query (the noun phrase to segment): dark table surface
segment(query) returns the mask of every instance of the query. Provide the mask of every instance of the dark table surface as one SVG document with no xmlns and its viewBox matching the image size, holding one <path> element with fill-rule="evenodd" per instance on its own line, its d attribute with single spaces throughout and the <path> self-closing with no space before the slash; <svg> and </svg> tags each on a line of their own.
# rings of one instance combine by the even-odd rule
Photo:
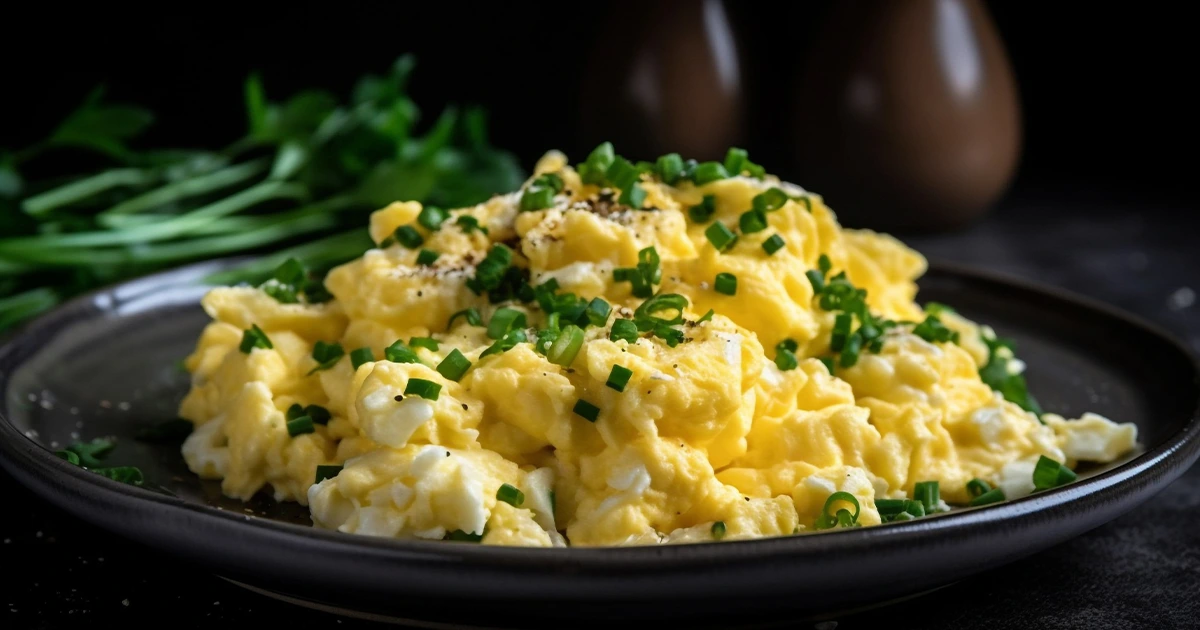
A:
<svg viewBox="0 0 1200 630">
<path fill-rule="evenodd" d="M 1200 465 L 1136 511 L 1062 545 L 907 602 L 815 625 L 819 630 L 894 627 L 914 627 L 1000 630 L 1006 628 L 1200 628 Z M 0 564 L 9 586 L 0 590 L 0 628 L 49 628 L 112 623 L 136 628 L 167 623 L 173 628 L 207 628 L 239 622 L 290 627 L 367 627 L 375 624 L 295 607 L 244 590 L 220 578 L 112 534 L 91 527 L 51 507 L 0 472 Z M 1200 353 L 1200 307 L 1194 304 L 1200 285 L 1200 211 L 1178 207 L 1115 202 L 1110 200 L 1081 201 L 1077 193 L 1067 202 L 1045 195 L 1010 200 L 983 223 L 960 234 L 904 237 L 930 258 L 983 265 L 1101 299 L 1156 322 Z"/>
</svg>

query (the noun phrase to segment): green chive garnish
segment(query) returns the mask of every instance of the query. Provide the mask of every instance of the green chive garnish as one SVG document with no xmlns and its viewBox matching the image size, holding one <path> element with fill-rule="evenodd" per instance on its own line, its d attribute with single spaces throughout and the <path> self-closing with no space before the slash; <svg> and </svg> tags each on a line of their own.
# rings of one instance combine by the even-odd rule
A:
<svg viewBox="0 0 1200 630">
<path fill-rule="evenodd" d="M 632 208 L 639 209 L 643 206 L 647 194 L 644 188 L 639 183 L 633 183 L 627 188 L 623 190 L 617 202 L 627 205 Z"/>
<path fill-rule="evenodd" d="M 860 504 L 855 496 L 847 492 L 839 491 L 830 495 L 825 504 L 814 526 L 816 530 L 830 529 L 836 527 L 852 527 L 857 525 L 857 519 L 860 513 Z M 847 502 L 854 506 L 854 512 L 852 513 L 845 509 L 840 509 L 831 515 L 830 510 L 840 502 Z"/>
<path fill-rule="evenodd" d="M 490 346 L 480 355 L 480 359 L 495 354 L 506 352 L 514 347 L 519 343 L 523 343 L 527 341 L 527 336 L 523 330 L 517 329 L 509 332 Z"/>
<path fill-rule="evenodd" d="M 726 170 L 723 165 L 717 162 L 706 162 L 698 164 L 693 174 L 693 181 L 699 186 L 719 180 L 728 178 L 730 175 Z"/>
<path fill-rule="evenodd" d="M 401 340 L 397 340 L 384 351 L 386 360 L 393 363 L 421 363 L 418 355 Z"/>
<path fill-rule="evenodd" d="M 1043 455 L 1038 460 L 1033 473 L 1034 486 L 1036 490 L 1044 490 L 1064 485 L 1073 481 L 1078 477 L 1075 472 L 1060 463 Z"/>
<path fill-rule="evenodd" d="M 558 337 L 553 343 L 546 354 L 547 359 L 553 363 L 565 367 L 570 365 L 579 353 L 584 340 L 584 331 L 576 325 L 567 325 L 561 331 Z"/>
<path fill-rule="evenodd" d="M 777 349 L 776 355 L 774 361 L 777 367 L 782 371 L 789 371 L 798 368 L 798 359 L 794 353 L 786 349 Z"/>
<path fill-rule="evenodd" d="M 659 157 L 656 162 L 655 169 L 662 181 L 665 183 L 673 185 L 683 174 L 684 165 L 683 160 L 678 153 L 671 153 Z"/>
<path fill-rule="evenodd" d="M 511 308 L 505 307 L 497 310 L 492 316 L 487 328 L 487 334 L 489 338 L 496 340 L 501 338 L 510 331 L 514 329 L 526 327 L 526 317 L 524 313 L 518 310 Z"/>
<path fill-rule="evenodd" d="M 716 312 L 713 309 L 709 309 L 696 323 L 702 323 L 706 322 L 711 321 Z"/>
<path fill-rule="evenodd" d="M 418 224 L 431 231 L 435 231 L 439 229 L 441 225 L 448 217 L 447 213 L 440 208 L 435 206 L 425 206 L 418 215 L 417 220 Z"/>
<path fill-rule="evenodd" d="M 437 401 L 439 397 L 442 386 L 439 384 L 428 380 L 416 378 L 410 378 L 405 387 L 404 395 L 415 395 L 431 401 Z"/>
<path fill-rule="evenodd" d="M 483 321 L 478 309 L 472 307 L 457 312 L 451 315 L 447 324 L 447 329 L 453 328 L 455 320 L 463 316 L 469 324 L 473 326 L 483 326 Z"/>
<path fill-rule="evenodd" d="M 726 172 L 731 176 L 736 176 L 742 173 L 748 160 L 748 152 L 743 149 L 735 147 L 731 147 L 727 152 L 723 165 Z"/>
<path fill-rule="evenodd" d="M 523 504 L 525 497 L 522 491 L 518 488 L 508 483 L 503 483 L 497 491 L 496 495 L 496 499 L 503 502 L 519 508 Z"/>
<path fill-rule="evenodd" d="M 372 349 L 366 347 L 359 348 L 351 352 L 351 363 L 355 371 L 362 365 L 375 360 Z"/>
<path fill-rule="evenodd" d="M 584 183 L 588 184 L 603 185 L 606 180 L 606 172 L 615 160 L 614 146 L 606 141 L 594 149 L 588 157 L 585 163 L 579 165 L 577 169 Z"/>
<path fill-rule="evenodd" d="M 798 342 L 790 338 L 785 338 L 776 345 L 776 350 L 783 349 L 794 353 L 797 352 L 799 347 Z"/>
<path fill-rule="evenodd" d="M 943 325 L 939 318 L 935 315 L 929 314 L 921 323 L 914 327 L 912 333 L 929 342 L 943 342 L 958 343 L 959 339 L 959 333 L 951 330 Z"/>
<path fill-rule="evenodd" d="M 318 340 L 315 344 L 311 357 L 318 363 L 307 375 L 311 375 L 319 371 L 331 369 L 345 354 L 343 347 L 338 343 L 328 343 Z"/>
<path fill-rule="evenodd" d="M 777 210 L 783 207 L 789 199 L 786 193 L 778 188 L 772 188 L 755 196 L 752 200 L 752 208 L 756 211 L 763 213 L 772 212 Z"/>
<path fill-rule="evenodd" d="M 409 345 L 414 348 L 424 348 L 435 352 L 439 350 L 439 345 L 438 341 L 430 337 L 414 337 L 410 339 Z"/>
<path fill-rule="evenodd" d="M 273 349 L 273 344 L 267 336 L 257 324 L 252 324 L 251 328 L 245 331 L 241 342 L 239 348 L 242 353 L 249 354 L 256 348 L 267 349 Z"/>
<path fill-rule="evenodd" d="M 290 421 L 304 416 L 306 415 L 304 406 L 298 403 L 294 403 L 286 410 L 285 415 L 286 420 Z"/>
<path fill-rule="evenodd" d="M 459 381 L 472 365 L 470 361 L 456 348 L 449 355 L 438 364 L 436 371 L 449 380 L 455 381 Z"/>
<path fill-rule="evenodd" d="M 286 425 L 288 434 L 293 437 L 314 432 L 314 423 L 311 417 L 307 416 L 300 417 L 286 422 Z"/>
<path fill-rule="evenodd" d="M 767 220 L 764 213 L 754 210 L 749 210 L 740 215 L 739 221 L 739 229 L 744 234 L 755 233 L 767 229 Z"/>
<path fill-rule="evenodd" d="M 714 287 L 717 292 L 726 295 L 731 296 L 736 295 L 738 279 L 735 275 L 728 273 L 718 273 L 715 278 Z"/>
<path fill-rule="evenodd" d="M 706 237 L 713 246 L 719 251 L 726 251 L 735 244 L 738 239 L 737 235 L 722 223 L 716 222 L 705 230 Z"/>
<path fill-rule="evenodd" d="M 704 195 L 700 204 L 690 207 L 688 211 L 689 218 L 696 223 L 705 223 L 711 220 L 716 211 L 714 195 Z"/>
<path fill-rule="evenodd" d="M 768 255 L 772 255 L 784 247 L 785 247 L 786 243 L 780 235 L 774 234 L 762 243 L 762 247 Z M 812 279 L 810 275 L 810 282 Z"/>
<path fill-rule="evenodd" d="M 852 315 L 848 313 L 839 313 L 835 318 L 835 322 L 831 334 L 830 349 L 834 352 L 839 352 L 843 350 L 850 335 L 853 321 Z"/>
<path fill-rule="evenodd" d="M 551 207 L 554 202 L 555 191 L 550 188 L 546 188 L 532 186 L 524 191 L 520 200 L 519 209 L 523 212 L 540 210 Z"/>
<path fill-rule="evenodd" d="M 624 340 L 630 343 L 636 342 L 638 335 L 638 329 L 636 325 L 632 320 L 624 319 L 618 319 L 613 322 L 609 337 L 612 341 Z"/>
<path fill-rule="evenodd" d="M 340 465 L 318 465 L 316 468 L 315 479 L 315 483 L 320 483 L 325 480 L 336 477 L 343 470 L 344 466 Z"/>
<path fill-rule="evenodd" d="M 1002 488 L 994 488 L 972 499 L 969 503 L 970 506 L 981 506 L 1004 501 L 1006 498 Z"/>
<path fill-rule="evenodd" d="M 975 477 L 966 484 L 966 489 L 970 497 L 976 498 L 992 490 L 992 487 L 986 482 Z"/>
<path fill-rule="evenodd" d="M 474 231 L 478 231 L 484 234 L 488 234 L 488 229 L 481 226 L 478 219 L 473 216 L 464 214 L 458 216 L 455 222 L 458 227 L 466 234 L 470 234 Z"/>
<path fill-rule="evenodd" d="M 416 249 L 424 242 L 424 238 L 415 228 L 410 225 L 405 225 L 397 228 L 393 234 L 396 241 L 408 249 Z"/>
<path fill-rule="evenodd" d="M 423 266 L 430 266 L 440 257 L 440 253 L 427 249 L 421 249 L 418 254 L 416 260 L 416 264 Z"/>
<path fill-rule="evenodd" d="M 940 494 L 938 481 L 926 481 L 924 482 L 917 482 L 914 486 L 914 500 L 919 501 L 923 506 L 926 514 L 931 514 L 939 511 Z"/>
<path fill-rule="evenodd" d="M 714 540 L 720 540 L 726 535 L 726 524 L 722 521 L 716 521 L 711 527 L 710 531 Z"/>
<path fill-rule="evenodd" d="M 304 408 L 304 415 L 308 415 L 316 425 L 327 425 L 332 417 L 331 413 L 325 408 L 317 405 L 309 405 Z"/>
<path fill-rule="evenodd" d="M 596 422 L 600 411 L 598 407 L 580 398 L 573 407 L 573 412 L 578 415 L 591 422 Z"/>
<path fill-rule="evenodd" d="M 841 352 L 839 363 L 841 367 L 846 368 L 852 367 L 857 363 L 862 345 L 862 337 L 857 333 L 850 336 L 846 343 L 845 347 Z"/>
<path fill-rule="evenodd" d="M 614 365 L 606 382 L 606 386 L 618 392 L 623 392 L 627 384 L 633 373 L 632 370 L 619 365 Z"/>
<path fill-rule="evenodd" d="M 835 363 L 833 358 L 828 356 L 819 358 L 819 360 L 826 368 L 830 375 L 834 375 L 835 371 Z"/>
<path fill-rule="evenodd" d="M 588 320 L 591 325 L 598 326 L 602 326 L 606 323 L 611 310 L 611 306 L 608 302 L 601 298 L 597 297 L 590 301 L 585 312 Z"/>
</svg>

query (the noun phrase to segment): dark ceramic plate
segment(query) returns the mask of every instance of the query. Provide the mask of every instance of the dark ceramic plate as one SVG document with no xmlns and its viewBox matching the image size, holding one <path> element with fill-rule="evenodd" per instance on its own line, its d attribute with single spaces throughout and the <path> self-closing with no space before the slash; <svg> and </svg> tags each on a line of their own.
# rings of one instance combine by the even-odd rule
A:
<svg viewBox="0 0 1200 630">
<path fill-rule="evenodd" d="M 879 527 L 747 542 L 619 549 L 527 549 L 369 538 L 311 529 L 304 507 L 261 501 L 247 505 L 221 497 L 216 485 L 189 475 L 175 446 L 146 444 L 130 439 L 139 429 L 172 417 L 188 382 L 176 365 L 190 351 L 206 317 L 197 304 L 204 290 L 202 278 L 230 263 L 217 262 L 153 276 L 77 299 L 36 321 L 0 349 L 0 461 L 13 476 L 53 503 L 87 521 L 208 568 L 221 575 L 297 601 L 403 619 L 490 626 L 574 623 L 580 620 L 673 618 L 720 625 L 813 618 L 913 595 L 1036 552 L 1102 524 L 1135 507 L 1180 475 L 1200 454 L 1198 367 L 1185 349 L 1153 328 L 1110 308 L 1050 289 L 959 268 L 936 266 L 922 282 L 921 299 L 942 301 L 1016 339 L 1034 391 L 1045 407 L 1071 417 L 1089 409 L 1138 426 L 1144 451 L 1061 488 L 1007 503 Z M 50 450 L 75 440 L 111 435 L 121 440 L 110 460 L 143 468 L 151 490 L 119 484 L 58 460 Z"/>
</svg>

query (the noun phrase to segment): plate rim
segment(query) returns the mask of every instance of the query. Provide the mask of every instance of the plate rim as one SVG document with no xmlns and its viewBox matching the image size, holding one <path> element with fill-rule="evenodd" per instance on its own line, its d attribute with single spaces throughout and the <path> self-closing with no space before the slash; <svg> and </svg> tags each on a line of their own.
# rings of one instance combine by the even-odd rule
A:
<svg viewBox="0 0 1200 630">
<path fill-rule="evenodd" d="M 982 509 L 969 509 L 887 526 L 825 532 L 818 536 L 788 536 L 740 541 L 633 547 L 532 548 L 491 546 L 359 536 L 256 517 L 200 505 L 142 488 L 122 484 L 70 465 L 20 432 L 4 414 L 0 412 L 0 463 L 12 476 L 41 497 L 92 523 L 99 521 L 77 505 L 65 505 L 61 496 L 63 488 L 78 493 L 91 492 L 90 500 L 120 504 L 123 509 L 137 511 L 182 510 L 192 521 L 199 519 L 206 530 L 249 531 L 281 550 L 320 550 L 325 553 L 369 554 L 384 562 L 410 562 L 506 571 L 561 570 L 598 577 L 630 572 L 676 571 L 763 562 L 789 562 L 885 545 L 917 544 L 934 535 L 962 535 L 1049 515 L 1054 510 L 1078 504 L 1091 494 L 1116 494 L 1127 502 L 1147 500 L 1153 493 L 1137 493 L 1138 486 L 1155 485 L 1154 493 L 1183 473 L 1200 455 L 1200 398 L 1179 431 L 1122 464 L 1078 482 Z M 929 265 L 929 272 L 1005 286 L 1095 312 L 1152 335 L 1186 358 L 1200 392 L 1200 359 L 1172 333 L 1112 305 L 1062 289 L 972 265 L 934 261 Z M 173 282 L 195 283 L 210 274 L 245 261 L 247 256 L 203 262 L 153 274 L 92 291 L 69 300 L 0 339 L 0 368 L 24 336 L 53 331 L 72 320 L 73 313 L 121 290 L 133 297 Z M 0 370 L 0 383 L 7 383 L 7 374 Z"/>
</svg>

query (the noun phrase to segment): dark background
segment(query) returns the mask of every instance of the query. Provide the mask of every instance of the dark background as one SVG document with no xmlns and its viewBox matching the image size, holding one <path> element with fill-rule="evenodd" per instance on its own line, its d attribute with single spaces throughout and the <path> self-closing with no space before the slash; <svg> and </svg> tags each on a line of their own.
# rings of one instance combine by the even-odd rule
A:
<svg viewBox="0 0 1200 630">
<path fill-rule="evenodd" d="M 111 99 L 145 104 L 160 115 L 147 143 L 222 147 L 244 131 L 241 83 L 250 71 L 261 72 L 272 100 L 304 88 L 323 87 L 345 94 L 362 73 L 383 73 L 400 53 L 415 52 L 419 61 L 411 91 L 430 121 L 447 102 L 484 104 L 490 111 L 495 144 L 515 151 L 527 167 L 547 148 L 563 148 L 576 158 L 603 138 L 583 138 L 577 129 L 584 61 L 596 39 L 590 12 L 598 5 L 413 3 L 300 3 L 272 6 L 214 2 L 126 9 L 101 4 L 6 7 L 0 22 L 0 146 L 18 146 L 41 137 L 97 83 L 107 83 Z M 1197 39 L 1186 5 L 1173 3 L 989 2 L 1020 86 L 1025 129 L 1024 151 L 1014 186 L 990 218 L 960 234 L 912 238 L 909 242 L 932 258 L 973 263 L 1090 295 L 1150 319 L 1200 351 L 1200 323 L 1194 303 L 1200 270 L 1200 215 L 1195 204 Z M 839 620 L 842 630 L 893 626 L 941 628 L 1196 628 L 1200 587 L 1200 469 L 1193 470 L 1138 511 L 1056 548 L 904 604 Z M 19 583 L 0 598 L 0 626 L 49 628 L 108 623 L 204 628 L 241 623 L 362 628 L 360 623 L 273 602 L 65 515 L 0 475 L 6 517 L 0 519 L 0 562 Z M 753 124 L 743 145 L 772 171 L 803 184 L 778 133 L 793 106 L 785 95 L 829 2 L 808 2 L 780 10 L 765 3 L 739 2 L 729 10 L 742 47 Z"/>
<path fill-rule="evenodd" d="M 104 3 L 69 6 L 51 3 L 6 10 L 0 49 L 4 69 L 0 102 L 0 146 L 18 146 L 42 136 L 96 84 L 107 84 L 111 100 L 145 104 L 160 115 L 147 142 L 216 147 L 236 139 L 245 128 L 240 85 L 250 71 L 261 72 L 270 97 L 277 100 L 299 89 L 321 87 L 345 94 L 363 72 L 383 73 L 400 53 L 415 52 L 419 62 L 411 87 L 429 122 L 446 103 L 479 103 L 490 109 L 495 144 L 515 151 L 527 167 L 547 148 L 561 148 L 577 159 L 604 138 L 582 137 L 578 130 L 579 90 L 591 46 L 623 46 L 621 40 L 597 42 L 594 3 L 528 3 L 376 2 L 271 4 L 209 2 L 179 5 L 156 2 L 134 10 Z M 1014 189 L 1023 192 L 1050 191 L 1152 201 L 1188 200 L 1195 165 L 1197 40 L 1184 3 L 989 2 L 989 8 L 1006 43 L 1019 85 L 1025 120 L 1025 147 Z M 787 94 L 829 2 L 820 0 L 781 8 L 762 2 L 726 3 L 741 47 L 752 125 L 743 144 L 773 171 L 804 184 L 803 173 L 796 173 L 778 137 L 792 107 Z"/>
</svg>

